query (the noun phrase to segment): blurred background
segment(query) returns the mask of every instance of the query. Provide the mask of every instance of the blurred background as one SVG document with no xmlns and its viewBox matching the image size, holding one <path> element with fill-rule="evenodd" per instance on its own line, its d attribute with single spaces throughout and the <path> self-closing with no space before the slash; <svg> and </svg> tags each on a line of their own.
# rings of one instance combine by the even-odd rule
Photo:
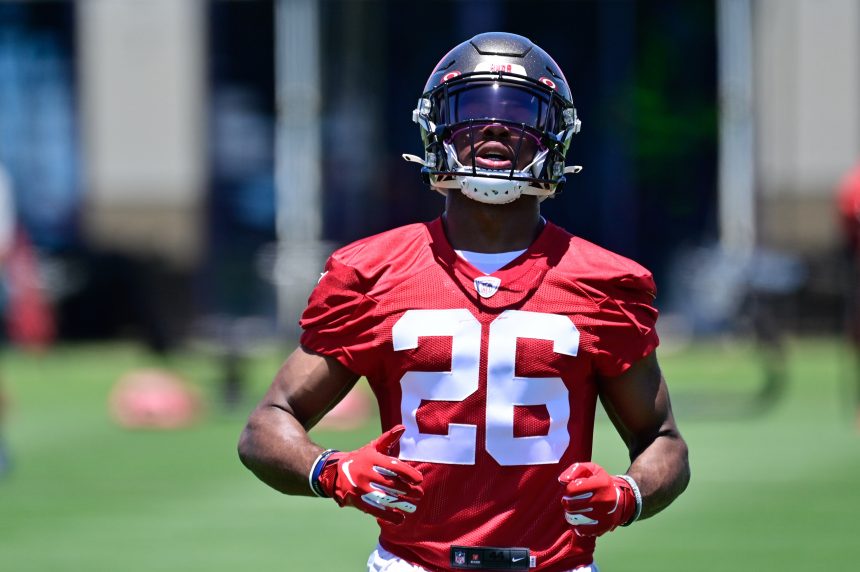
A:
<svg viewBox="0 0 860 572">
<path fill-rule="evenodd" d="M 3 349 L 0 358 L 0 562 L 10 570 L 109 570 L 360 569 L 376 538 L 371 519 L 318 500 L 285 498 L 255 481 L 239 464 L 234 447 L 245 418 L 298 338 L 297 319 L 331 249 L 360 237 L 439 215 L 443 202 L 399 154 L 422 154 L 411 113 L 432 68 L 451 47 L 479 32 L 501 30 L 524 34 L 553 55 L 568 77 L 583 125 L 567 161 L 585 166 L 543 210 L 547 219 L 653 269 L 659 289 L 661 360 L 674 397 L 676 414 L 692 449 L 692 488 L 661 516 L 605 538 L 597 550 L 603 570 L 721 570 L 727 562 L 760 570 L 851 569 L 860 558 L 856 537 L 860 471 L 857 361 L 860 278 L 860 4 L 854 0 L 355 0 L 149 0 L 7 1 L 0 2 L 0 233 Z M 314 434 L 319 443 L 337 448 L 358 447 L 378 432 L 378 420 L 364 384 Z M 594 457 L 618 473 L 627 468 L 622 443 L 603 416 L 599 418 Z"/>
</svg>

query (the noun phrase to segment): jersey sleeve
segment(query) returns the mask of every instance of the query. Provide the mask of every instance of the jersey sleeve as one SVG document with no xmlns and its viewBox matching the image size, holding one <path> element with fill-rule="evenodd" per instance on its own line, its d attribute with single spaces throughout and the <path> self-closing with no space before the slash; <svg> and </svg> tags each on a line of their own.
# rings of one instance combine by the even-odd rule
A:
<svg viewBox="0 0 860 572">
<path fill-rule="evenodd" d="M 614 280 L 601 307 L 601 319 L 595 329 L 599 339 L 597 346 L 596 361 L 597 370 L 602 376 L 613 377 L 621 374 L 637 361 L 651 353 L 660 342 L 655 328 L 658 312 L 654 304 L 656 289 L 651 273 L 646 273 L 639 275 L 630 275 Z"/>
<path fill-rule="evenodd" d="M 300 340 L 301 345 L 314 352 L 334 358 L 355 373 L 366 376 L 366 356 L 373 346 L 374 336 L 373 310 L 376 302 L 366 293 L 367 288 L 356 270 L 332 256 L 328 260 L 319 282 L 309 297 L 308 305 L 302 315 L 300 325 L 303 330 Z"/>
</svg>

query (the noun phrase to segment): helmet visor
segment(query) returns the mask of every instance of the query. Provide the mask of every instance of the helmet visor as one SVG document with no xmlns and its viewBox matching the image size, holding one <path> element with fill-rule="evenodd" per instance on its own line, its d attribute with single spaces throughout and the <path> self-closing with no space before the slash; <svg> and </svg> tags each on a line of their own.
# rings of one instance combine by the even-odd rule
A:
<svg viewBox="0 0 860 572">
<path fill-rule="evenodd" d="M 531 87 L 495 80 L 472 81 L 437 92 L 441 122 L 451 125 L 472 120 L 499 120 L 527 126 L 540 131 L 548 128 L 547 119 L 550 106 L 550 96 Z"/>
</svg>

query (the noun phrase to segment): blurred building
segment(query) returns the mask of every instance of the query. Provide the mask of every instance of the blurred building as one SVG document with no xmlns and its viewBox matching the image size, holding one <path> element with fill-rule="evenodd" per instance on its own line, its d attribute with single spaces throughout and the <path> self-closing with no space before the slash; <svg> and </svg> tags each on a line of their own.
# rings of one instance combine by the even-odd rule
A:
<svg viewBox="0 0 860 572">
<path fill-rule="evenodd" d="M 839 238 L 834 217 L 834 190 L 842 176 L 860 160 L 860 68 L 857 64 L 860 53 L 860 3 L 853 0 L 759 0 L 752 3 L 754 20 L 755 120 L 761 239 L 766 243 L 805 253 L 820 253 L 833 249 Z"/>
<path fill-rule="evenodd" d="M 200 258 L 204 239 L 202 215 L 207 181 L 206 148 L 206 84 L 205 5 L 196 1 L 157 0 L 142 2 L 93 1 L 76 2 L 76 39 L 82 131 L 81 144 L 86 154 L 85 195 L 82 219 L 89 242 L 109 249 L 157 256 L 181 266 L 194 265 Z"/>
<path fill-rule="evenodd" d="M 860 159 L 860 68 L 857 63 L 860 52 L 860 4 L 852 0 L 759 0 L 752 3 L 753 12 L 755 121 L 758 243 L 798 256 L 807 266 L 807 278 L 794 307 L 795 327 L 819 330 L 840 328 L 845 304 L 845 279 L 840 254 L 843 243 L 836 217 L 835 194 L 840 180 Z"/>
<path fill-rule="evenodd" d="M 48 260 L 65 336 L 99 336 L 146 332 L 156 347 L 182 337 L 195 318 L 207 314 L 275 316 L 275 283 L 287 281 L 300 301 L 312 285 L 315 261 L 328 246 L 401 224 L 434 217 L 442 206 L 437 196 L 423 188 L 415 169 L 399 156 L 421 148 L 409 115 L 430 70 L 446 49 L 476 33 L 499 28 L 527 35 L 553 54 L 569 77 L 584 126 L 571 151 L 571 162 L 586 166 L 558 200 L 545 202 L 547 215 L 585 237 L 636 258 L 666 277 L 679 248 L 717 242 L 733 218 L 745 217 L 753 244 L 789 253 L 825 270 L 811 273 L 810 296 L 832 301 L 838 296 L 827 273 L 838 246 L 832 195 L 839 177 L 860 159 L 860 67 L 860 4 L 853 0 L 744 0 L 682 1 L 437 0 L 418 4 L 393 0 L 259 0 L 239 3 L 222 0 L 79 0 L 73 3 L 9 2 L 0 3 L 0 158 L 12 176 L 21 219 Z M 748 103 L 733 111 L 734 126 L 750 131 L 739 148 L 719 118 L 731 109 L 721 88 L 727 55 L 744 66 L 733 89 L 748 90 Z M 746 155 L 745 173 L 730 186 L 742 195 L 727 212 L 720 185 L 720 154 Z M 278 267 L 278 251 L 309 251 L 320 240 L 328 241 L 297 267 Z M 739 28 L 748 27 L 748 44 L 736 44 Z"/>
</svg>

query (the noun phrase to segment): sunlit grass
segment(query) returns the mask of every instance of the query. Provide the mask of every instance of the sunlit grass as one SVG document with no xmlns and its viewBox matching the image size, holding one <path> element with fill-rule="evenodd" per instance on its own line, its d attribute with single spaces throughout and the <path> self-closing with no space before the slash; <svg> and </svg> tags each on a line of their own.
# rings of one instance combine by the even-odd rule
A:
<svg viewBox="0 0 860 572">
<path fill-rule="evenodd" d="M 130 344 L 66 346 L 39 356 L 6 351 L 0 363 L 5 388 L 12 401 L 3 430 L 15 462 L 13 473 L 0 482 L 0 569 L 13 571 L 121 571 L 360 570 L 375 541 L 375 523 L 357 511 L 337 508 L 330 500 L 287 498 L 265 487 L 241 466 L 235 453 L 235 442 L 249 410 L 267 386 L 286 350 L 274 349 L 247 362 L 247 399 L 233 412 L 220 405 L 221 373 L 214 356 L 186 353 L 162 361 Z M 860 441 L 846 391 L 848 355 L 834 339 L 790 342 L 786 358 L 786 389 L 781 399 L 757 416 L 744 409 L 760 384 L 761 366 L 755 353 L 744 345 L 700 345 L 660 358 L 675 399 L 676 415 L 691 449 L 693 478 L 689 491 L 662 515 L 606 536 L 598 545 L 598 561 L 604 570 L 707 571 L 733 566 L 743 570 L 853 569 L 860 557 L 855 513 L 860 505 Z M 203 422 L 193 428 L 171 432 L 121 430 L 111 422 L 106 406 L 107 395 L 118 377 L 129 369 L 147 366 L 169 367 L 195 383 L 206 397 L 210 408 Z M 594 458 L 616 472 L 626 468 L 625 450 L 605 416 L 598 419 Z M 316 433 L 321 444 L 347 449 L 360 445 L 376 435 L 378 424 L 374 419 L 355 433 Z"/>
</svg>

